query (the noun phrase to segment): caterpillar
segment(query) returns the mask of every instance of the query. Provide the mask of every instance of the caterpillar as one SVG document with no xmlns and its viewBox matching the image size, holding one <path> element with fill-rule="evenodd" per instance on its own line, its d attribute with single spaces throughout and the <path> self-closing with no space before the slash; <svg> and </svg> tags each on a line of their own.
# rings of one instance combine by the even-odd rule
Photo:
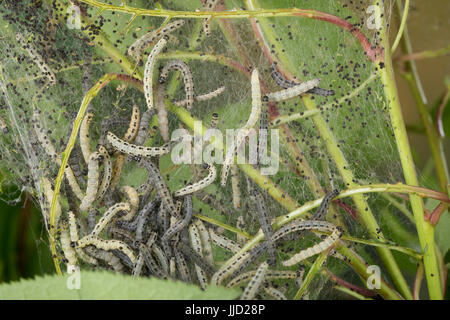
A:
<svg viewBox="0 0 450 320">
<path fill-rule="evenodd" d="M 282 266 L 291 266 L 296 264 L 312 256 L 320 253 L 326 250 L 332 246 L 342 236 L 342 232 L 340 228 L 335 227 L 331 235 L 324 240 L 317 244 L 313 246 L 301 251 L 293 256 L 289 259 L 282 262 Z"/>
<path fill-rule="evenodd" d="M 142 253 L 140 252 L 138 255 L 136 262 L 136 263 L 133 268 L 132 272 L 132 276 L 135 277 L 141 276 L 139 275 L 141 274 L 144 264 L 144 257 Z"/>
<path fill-rule="evenodd" d="M 174 251 L 176 265 L 178 270 L 180 274 L 181 280 L 187 283 L 188 283 L 192 282 L 188 266 L 186 261 L 184 257 L 180 251 L 176 249 Z"/>
<path fill-rule="evenodd" d="M 54 73 L 45 61 L 43 57 L 29 44 L 27 42 L 21 33 L 16 33 L 16 39 L 27 52 L 37 65 L 39 68 L 48 79 L 50 85 L 55 85 L 57 81 Z"/>
<path fill-rule="evenodd" d="M 147 33 L 135 41 L 129 48 L 127 52 L 129 56 L 132 56 L 135 60 L 139 60 L 144 50 L 157 40 L 171 33 L 175 30 L 181 27 L 185 24 L 185 20 L 176 20 L 171 22 L 164 26 L 154 31 Z"/>
<path fill-rule="evenodd" d="M 161 84 L 157 86 L 155 96 L 155 102 L 156 108 L 158 111 L 158 120 L 159 128 L 161 136 L 166 143 L 170 140 L 169 133 L 168 114 L 165 105 L 165 85 Z"/>
<path fill-rule="evenodd" d="M 151 253 L 144 243 L 139 246 L 139 253 L 143 255 L 145 263 L 150 272 L 156 276 L 160 278 L 165 279 L 167 278 L 167 274 L 164 273 L 159 267 L 154 259 L 151 255 Z"/>
<path fill-rule="evenodd" d="M 80 133 L 79 131 L 80 141 L 80 145 L 83 156 L 86 164 L 90 163 L 89 162 L 91 152 L 90 149 L 90 141 L 89 128 L 92 121 L 94 117 L 94 115 L 92 112 L 88 112 L 84 117 L 80 127 Z"/>
<path fill-rule="evenodd" d="M 209 234 L 205 226 L 201 220 L 199 219 L 195 219 L 194 222 L 199 232 L 203 248 L 203 252 L 205 257 L 205 259 L 209 264 L 214 265 L 214 261 L 212 251 Z"/>
<path fill-rule="evenodd" d="M 131 209 L 129 203 L 125 203 L 121 202 L 123 203 L 118 203 L 114 205 L 107 210 L 103 216 L 95 226 L 93 230 L 90 235 L 93 236 L 98 236 L 112 219 L 115 215 L 122 211 L 124 211 L 128 213 Z"/>
<path fill-rule="evenodd" d="M 154 244 L 153 243 L 152 250 L 153 252 L 158 259 L 159 262 L 162 268 L 167 275 L 169 272 L 169 266 L 167 262 L 167 258 L 164 252 L 158 245 Z"/>
<path fill-rule="evenodd" d="M 198 102 L 201 102 L 209 100 L 214 98 L 218 96 L 223 93 L 226 89 L 225 85 L 215 90 L 201 95 L 197 95 L 193 98 Z M 185 100 L 175 101 L 174 103 L 176 106 L 183 107 L 188 103 L 188 100 L 184 99 Z"/>
<path fill-rule="evenodd" d="M 298 85 L 299 83 L 294 81 L 290 81 L 284 78 L 278 71 L 276 67 L 276 62 L 273 62 L 271 66 L 271 75 L 272 77 L 279 86 L 285 89 Z M 319 95 L 324 96 L 329 96 L 334 95 L 334 90 L 328 90 L 317 87 L 310 89 L 307 93 Z"/>
<path fill-rule="evenodd" d="M 42 179 L 42 183 L 43 191 L 47 204 L 47 207 L 50 208 L 54 192 L 50 181 L 44 176 Z M 58 200 L 56 203 L 55 214 L 55 222 L 53 228 L 57 228 L 59 224 L 59 220 L 62 212 L 60 204 Z M 50 221 L 49 212 L 48 209 L 45 213 L 46 217 L 46 222 L 49 223 Z"/>
<path fill-rule="evenodd" d="M 276 246 L 274 241 L 272 240 L 273 230 L 269 220 L 268 213 L 265 207 L 265 202 L 264 198 L 260 192 L 256 189 L 254 189 L 253 194 L 258 215 L 258 219 L 265 238 L 265 242 L 267 242 L 267 251 L 269 258 L 268 262 L 270 266 L 274 266 L 276 263 Z"/>
<path fill-rule="evenodd" d="M 131 118 L 130 119 L 129 126 L 126 132 L 123 137 L 123 140 L 129 142 L 133 142 L 136 137 L 138 133 L 140 121 L 140 113 L 139 109 L 137 105 L 133 105 L 132 110 Z"/>
<path fill-rule="evenodd" d="M 179 70 L 182 74 L 186 95 L 185 99 L 186 101 L 186 105 L 187 109 L 191 109 L 193 105 L 194 101 L 194 86 L 192 74 L 187 64 L 182 61 L 177 59 L 178 60 L 172 60 L 167 63 L 160 72 L 159 81 L 160 84 L 165 83 L 168 75 L 172 70 Z"/>
<path fill-rule="evenodd" d="M 115 162 L 113 166 L 112 175 L 109 189 L 112 190 L 114 190 L 120 178 L 124 163 L 125 163 L 125 157 L 123 154 L 119 154 L 117 157 Z"/>
<path fill-rule="evenodd" d="M 103 170 L 103 175 L 101 183 L 99 187 L 97 197 L 98 201 L 101 201 L 105 195 L 110 185 L 112 176 L 112 163 L 109 155 L 106 148 L 104 146 L 100 145 L 98 149 L 98 151 L 102 157 L 104 169 Z"/>
<path fill-rule="evenodd" d="M 212 242 L 218 246 L 235 254 L 241 250 L 241 247 L 236 243 L 233 240 L 229 239 L 222 235 L 216 234 L 212 228 L 209 229 L 209 234 Z"/>
<path fill-rule="evenodd" d="M 116 149 L 121 152 L 130 155 L 137 157 L 151 157 L 164 155 L 170 151 L 167 146 L 157 147 L 144 147 L 128 143 L 119 138 L 111 132 L 108 132 L 107 138 L 109 143 Z"/>
<path fill-rule="evenodd" d="M 289 270 L 267 270 L 265 277 L 266 280 L 283 279 L 294 279 L 298 276 L 298 272 Z M 253 270 L 239 275 L 231 280 L 226 286 L 228 288 L 235 287 L 243 284 L 244 283 L 249 282 L 252 277 L 256 274 L 256 270 Z"/>
<path fill-rule="evenodd" d="M 161 204 L 166 211 L 170 214 L 179 220 L 181 218 L 175 207 L 174 203 L 169 190 L 164 181 L 158 169 L 154 164 L 149 161 L 142 159 L 139 163 L 146 168 L 149 173 L 149 177 L 152 181 L 152 183 L 155 187 L 158 195 L 161 200 Z"/>
<path fill-rule="evenodd" d="M 252 73 L 251 78 L 251 85 L 252 107 L 250 115 L 245 125 L 240 130 L 237 138 L 233 140 L 232 146 L 228 149 L 226 154 L 221 173 L 221 185 L 225 186 L 226 184 L 228 173 L 233 162 L 236 151 L 238 150 L 241 144 L 249 133 L 251 128 L 255 125 L 259 118 L 261 113 L 261 107 L 262 103 L 261 98 L 261 94 L 259 76 L 258 70 L 255 68 Z"/>
<path fill-rule="evenodd" d="M 231 168 L 231 174 L 232 194 L 232 198 L 233 206 L 236 210 L 240 208 L 241 196 L 239 184 L 239 173 L 238 169 L 236 165 L 232 165 Z"/>
<path fill-rule="evenodd" d="M 280 291 L 270 286 L 266 283 L 263 284 L 263 289 L 266 294 L 270 296 L 276 300 L 287 300 L 286 296 Z"/>
<path fill-rule="evenodd" d="M 103 157 L 99 152 L 93 152 L 90 156 L 88 166 L 88 178 L 86 191 L 86 195 L 83 199 L 79 207 L 81 211 L 86 211 L 92 204 L 95 201 L 98 190 L 99 182 L 99 161 L 101 161 Z"/>
<path fill-rule="evenodd" d="M 197 265 L 209 275 L 211 275 L 215 274 L 215 272 L 214 268 L 205 261 L 201 255 L 200 255 L 189 246 L 182 242 L 177 243 L 177 250 L 178 248 L 181 252 L 186 257 L 192 262 Z"/>
<path fill-rule="evenodd" d="M 250 254 L 247 252 L 246 252 L 239 254 L 235 255 L 229 263 L 223 266 L 212 276 L 211 280 L 211 284 L 216 285 L 216 286 L 220 285 L 223 280 L 230 275 L 240 267 L 246 260 L 250 258 Z"/>
<path fill-rule="evenodd" d="M 243 300 L 251 300 L 254 298 L 265 278 L 265 275 L 268 269 L 269 265 L 265 262 L 261 263 L 263 264 L 260 264 L 255 274 L 251 279 L 244 291 L 240 299 Z"/>
<path fill-rule="evenodd" d="M 61 235 L 60 239 L 61 247 L 63 251 L 65 258 L 67 261 L 67 273 L 71 274 L 71 273 L 75 272 L 78 268 L 78 263 L 76 258 L 76 254 L 74 249 L 71 245 L 71 243 L 68 230 L 67 225 L 64 221 L 61 225 Z"/>
<path fill-rule="evenodd" d="M 165 35 L 159 40 L 152 50 L 148 58 L 145 66 L 143 82 L 144 84 L 144 92 L 148 109 L 154 109 L 153 98 L 153 72 L 157 57 L 162 50 L 165 46 L 167 42 L 168 37 Z"/>
<path fill-rule="evenodd" d="M 128 221 L 132 220 L 136 213 L 138 209 L 139 205 L 139 198 L 138 194 L 134 188 L 130 186 L 123 186 L 120 190 L 122 193 L 126 194 L 129 200 L 130 206 L 130 211 L 124 216 L 119 219 L 121 220 Z"/>
<path fill-rule="evenodd" d="M 76 244 L 79 240 L 78 230 L 77 225 L 76 218 L 73 212 L 72 211 L 68 211 L 67 215 L 68 215 L 69 228 L 69 232 L 71 244 Z M 98 263 L 96 259 L 92 257 L 85 253 L 84 252 L 83 250 L 79 248 L 75 248 L 76 255 L 77 254 L 80 258 L 80 259 L 88 263 L 95 265 Z"/>
<path fill-rule="evenodd" d="M 263 99 L 267 101 L 267 100 L 272 101 L 281 101 L 289 99 L 300 95 L 316 87 L 317 87 L 320 82 L 320 79 L 314 79 L 296 85 L 292 87 L 275 92 L 270 93 L 266 95 Z"/>
<path fill-rule="evenodd" d="M 196 253 L 203 257 L 202 250 L 201 241 L 199 231 L 194 223 L 189 226 L 189 234 L 191 239 L 191 243 L 192 247 Z M 195 263 L 195 268 L 198 280 L 201 288 L 204 290 L 206 289 L 208 280 L 207 281 L 207 276 L 205 272 L 201 267 L 196 264 Z"/>
<path fill-rule="evenodd" d="M 212 18 L 211 15 L 210 17 L 203 19 L 202 25 L 202 29 L 206 36 L 210 36 L 211 32 L 210 27 L 210 22 Z M 219 0 L 206 0 L 204 4 L 203 9 L 204 9 L 208 11 L 213 11 L 217 4 L 218 4 Z"/>
<path fill-rule="evenodd" d="M 245 226 L 245 223 L 243 215 L 239 215 L 239 216 L 236 221 L 236 228 L 240 230 L 244 230 Z M 246 242 L 247 238 L 239 234 L 237 234 L 237 240 L 238 244 L 242 246 Z"/>
<path fill-rule="evenodd" d="M 209 171 L 208 176 L 201 180 L 191 185 L 189 185 L 181 189 L 174 192 L 173 196 L 175 197 L 179 197 L 196 192 L 196 191 L 201 190 L 205 188 L 211 184 L 215 179 L 217 175 L 217 172 L 215 166 L 211 164 L 205 164 Z"/>
<path fill-rule="evenodd" d="M 332 191 L 326 194 L 323 199 L 318 209 L 314 214 L 312 218 L 312 220 L 320 220 L 324 219 L 333 199 L 338 195 L 339 195 L 339 191 L 337 190 L 332 190 Z"/>
<path fill-rule="evenodd" d="M 96 258 L 104 261 L 111 266 L 116 273 L 122 273 L 126 270 L 124 266 L 121 262 L 119 258 L 118 258 L 111 252 L 95 248 L 96 247 L 89 246 L 84 249 L 88 252 L 89 255 L 96 257 Z"/>
<path fill-rule="evenodd" d="M 177 220 L 163 235 L 161 239 L 161 241 L 166 252 L 170 252 L 170 249 L 168 243 L 171 238 L 176 234 L 186 227 L 187 227 L 191 220 L 193 212 L 193 206 L 192 197 L 187 195 L 184 199 L 185 207 L 185 214 L 183 218 L 184 219 Z"/>
<path fill-rule="evenodd" d="M 134 142 L 136 145 L 140 146 L 144 144 L 147 138 L 149 129 L 150 123 L 151 118 L 156 114 L 156 110 L 154 109 L 147 109 L 143 114 L 140 121 L 139 130 Z"/>
<path fill-rule="evenodd" d="M 104 240 L 95 236 L 91 234 L 91 235 L 86 236 L 79 240 L 77 244 L 78 247 L 81 248 L 92 245 L 99 249 L 106 250 L 104 251 L 117 250 L 123 252 L 130 260 L 134 265 L 136 262 L 136 258 L 133 252 L 129 246 L 122 241 L 113 239 L 109 240 Z"/>
</svg>

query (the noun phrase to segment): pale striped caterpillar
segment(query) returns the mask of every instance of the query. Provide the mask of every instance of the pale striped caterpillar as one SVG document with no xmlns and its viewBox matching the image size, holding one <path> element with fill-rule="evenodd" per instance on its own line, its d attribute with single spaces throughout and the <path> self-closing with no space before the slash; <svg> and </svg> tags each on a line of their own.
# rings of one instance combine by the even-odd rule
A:
<svg viewBox="0 0 450 320">
<path fill-rule="evenodd" d="M 71 274 L 72 273 L 78 268 L 76 254 L 74 249 L 72 248 L 68 230 L 67 225 L 64 221 L 61 225 L 61 233 L 60 240 L 62 251 L 63 249 L 64 256 L 67 261 L 67 273 Z"/>
<path fill-rule="evenodd" d="M 163 248 L 166 252 L 170 252 L 170 248 L 168 243 L 171 238 L 176 234 L 180 232 L 183 229 L 188 226 L 192 217 L 193 213 L 193 206 L 192 197 L 187 195 L 184 199 L 185 205 L 185 214 L 183 218 L 175 222 L 163 235 L 161 239 L 162 245 L 163 243 Z"/>
<path fill-rule="evenodd" d="M 342 235 L 340 228 L 334 227 L 332 234 L 317 244 L 313 246 L 301 251 L 293 256 L 289 259 L 282 262 L 282 266 L 291 266 L 296 264 L 312 256 L 320 253 L 328 249 L 339 240 Z"/>
<path fill-rule="evenodd" d="M 267 94 L 264 98 L 264 100 L 277 101 L 281 101 L 289 99 L 300 95 L 316 87 L 317 87 L 320 82 L 320 79 L 314 79 L 295 85 L 297 86 L 289 87 L 289 88 Z"/>
<path fill-rule="evenodd" d="M 112 267 L 116 273 L 123 273 L 125 269 L 124 265 L 121 263 L 120 259 L 116 257 L 113 253 L 90 246 L 89 246 L 84 249 L 90 254 L 90 255 L 96 257 L 96 258 L 104 261 Z"/>
<path fill-rule="evenodd" d="M 210 27 L 210 22 L 212 18 L 210 15 L 208 18 L 203 19 L 202 26 L 203 27 L 202 29 L 206 36 L 210 36 L 211 32 Z M 203 9 L 204 9 L 208 11 L 213 11 L 216 6 L 220 0 L 206 0 L 204 4 Z"/>
<path fill-rule="evenodd" d="M 236 165 L 232 165 L 231 168 L 231 176 L 232 192 L 232 196 L 233 208 L 238 209 L 242 206 L 240 205 L 241 199 L 241 194 L 239 184 L 240 186 L 239 177 L 239 173 L 238 169 Z"/>
<path fill-rule="evenodd" d="M 189 233 L 193 250 L 202 257 L 203 257 L 201 242 L 199 231 L 194 223 L 189 226 Z M 203 290 L 205 290 L 208 282 L 206 273 L 205 272 L 201 267 L 196 264 L 195 263 L 195 268 L 197 276 L 200 286 Z"/>
<path fill-rule="evenodd" d="M 123 137 L 123 140 L 128 142 L 132 142 L 136 137 L 138 133 L 140 121 L 140 113 L 139 109 L 137 105 L 133 105 L 132 110 L 129 126 L 126 132 Z"/>
<path fill-rule="evenodd" d="M 112 175 L 109 189 L 112 190 L 114 190 L 120 178 L 124 163 L 125 163 L 125 157 L 123 154 L 119 154 L 116 159 L 113 166 Z M 120 140 L 120 141 L 124 142 L 121 140 Z"/>
<path fill-rule="evenodd" d="M 298 272 L 289 270 L 267 270 L 265 278 L 266 280 L 283 279 L 294 279 L 298 276 Z M 256 274 L 256 270 L 253 270 L 239 275 L 231 280 L 226 286 L 228 288 L 239 286 L 250 281 L 251 278 Z"/>
<path fill-rule="evenodd" d="M 209 264 L 213 265 L 214 261 L 212 251 L 209 234 L 203 222 L 199 219 L 195 219 L 194 222 L 199 232 L 203 249 L 203 254 L 204 252 L 205 259 Z"/>
<path fill-rule="evenodd" d="M 223 165 L 221 173 L 221 185 L 225 186 L 226 184 L 228 173 L 233 162 L 236 151 L 238 150 L 241 144 L 249 133 L 250 129 L 255 125 L 259 118 L 261 113 L 261 94 L 258 70 L 255 68 L 252 73 L 251 78 L 251 85 L 252 107 L 251 112 L 246 124 L 239 131 L 238 137 L 234 139 L 231 147 L 227 151 Z"/>
<path fill-rule="evenodd" d="M 144 144 L 147 138 L 149 129 L 150 123 L 151 118 L 156 114 L 156 110 L 154 109 L 147 109 L 143 114 L 140 121 L 139 130 L 134 142 L 135 144 L 139 146 Z"/>
<path fill-rule="evenodd" d="M 157 167 L 152 163 L 143 158 L 140 162 L 141 166 L 142 165 L 146 168 L 149 174 L 149 178 L 152 180 L 152 183 L 156 188 L 157 193 L 162 202 L 161 205 L 164 209 L 168 211 L 168 213 L 178 219 L 182 218 L 177 211 L 172 198 L 170 192 L 161 175 Z"/>
<path fill-rule="evenodd" d="M 147 60 L 145 67 L 143 82 L 144 84 L 144 92 L 148 109 L 154 109 L 153 98 L 153 73 L 157 58 L 159 54 L 165 46 L 167 42 L 167 36 L 163 36 L 157 43 L 153 48 Z"/>
<path fill-rule="evenodd" d="M 169 130 L 168 115 L 165 104 L 165 85 L 161 84 L 157 86 L 155 96 L 155 104 L 156 108 L 158 111 L 158 120 L 159 128 L 161 136 L 166 143 L 170 140 L 169 134 Z"/>
<path fill-rule="evenodd" d="M 299 84 L 299 82 L 291 81 L 288 80 L 283 77 L 278 71 L 276 67 L 276 62 L 273 62 L 271 66 L 271 75 L 272 77 L 279 86 L 285 89 L 295 86 Z M 319 95 L 324 96 L 329 96 L 334 95 L 334 91 L 332 90 L 328 90 L 317 87 L 310 89 L 307 93 Z"/>
<path fill-rule="evenodd" d="M 150 272 L 155 275 L 155 276 L 160 278 L 165 279 L 167 278 L 167 274 L 165 274 L 163 270 L 161 270 L 152 256 L 150 251 L 147 247 L 146 245 L 142 244 L 139 247 L 139 253 L 143 255 L 145 263 Z"/>
<path fill-rule="evenodd" d="M 257 269 L 255 274 L 250 281 L 244 291 L 240 299 L 243 300 L 250 300 L 254 299 L 259 289 L 265 278 L 265 275 L 268 269 L 268 264 L 264 261 Z"/>
<path fill-rule="evenodd" d="M 50 208 L 54 193 L 51 183 L 45 176 L 42 179 L 42 183 L 43 191 L 47 204 L 47 208 Z M 58 227 L 59 221 L 61 214 L 61 206 L 58 200 L 56 203 L 54 226 L 56 228 Z M 45 211 L 46 222 L 49 223 L 49 210 Z"/>
<path fill-rule="evenodd" d="M 95 201 L 98 190 L 99 182 L 99 163 L 102 159 L 102 155 L 98 152 L 93 152 L 90 156 L 88 166 L 88 178 L 86 191 L 86 195 L 83 199 L 79 207 L 81 211 L 88 210 L 91 205 Z"/>
<path fill-rule="evenodd" d="M 109 226 L 108 232 L 111 237 L 112 238 L 123 241 L 128 245 L 134 250 L 137 249 L 138 244 L 136 240 L 134 235 L 130 232 L 124 229 L 115 226 L 111 226 L 110 228 Z"/>
<path fill-rule="evenodd" d="M 48 79 L 50 85 L 55 85 L 57 80 L 56 81 L 56 77 L 54 73 L 45 61 L 43 57 L 36 51 L 34 47 L 32 47 L 30 43 L 29 45 L 21 33 L 16 33 L 16 38 L 19 42 L 21 45 L 27 52 L 37 65 L 39 68 Z"/>
<path fill-rule="evenodd" d="M 119 138 L 111 132 L 108 132 L 107 138 L 108 140 L 114 148 L 123 153 L 138 157 L 151 157 L 163 155 L 170 151 L 167 146 L 157 147 L 144 147 L 128 143 Z"/>
<path fill-rule="evenodd" d="M 333 199 L 338 195 L 339 195 L 339 191 L 337 190 L 332 190 L 332 191 L 326 194 L 323 199 L 318 210 L 313 214 L 312 220 L 320 220 L 324 219 Z"/>
<path fill-rule="evenodd" d="M 67 216 L 68 214 L 69 227 L 69 231 L 71 243 L 74 244 L 78 242 L 79 240 L 78 230 L 77 225 L 76 218 L 73 212 L 72 211 L 68 211 Z M 98 263 L 96 259 L 92 257 L 85 253 L 84 252 L 83 250 L 79 248 L 75 248 L 75 250 L 78 256 L 84 261 L 88 263 L 96 265 Z"/>
<path fill-rule="evenodd" d="M 144 258 L 142 253 L 140 252 L 138 255 L 136 262 L 132 271 L 132 275 L 133 277 L 137 277 L 140 276 L 144 265 Z"/>
<path fill-rule="evenodd" d="M 267 251 L 269 258 L 268 263 L 273 267 L 276 263 L 276 247 L 275 243 L 272 239 L 273 231 L 271 224 L 269 220 L 268 213 L 265 206 L 265 201 L 263 195 L 255 188 L 253 192 L 254 201 L 256 206 L 258 217 L 259 222 L 265 238 L 265 240 L 267 243 Z"/>
<path fill-rule="evenodd" d="M 92 235 L 88 235 L 79 240 L 77 245 L 79 248 L 83 248 L 87 246 L 92 245 L 99 249 L 108 251 L 113 250 L 117 250 L 123 252 L 131 261 L 134 265 L 136 262 L 136 258 L 133 252 L 129 246 L 123 242 L 118 240 L 110 239 L 112 240 L 104 240 Z"/>
<path fill-rule="evenodd" d="M 165 82 L 169 73 L 173 70 L 178 70 L 181 72 L 185 89 L 186 97 L 185 96 L 186 104 L 186 108 L 191 109 L 194 102 L 194 86 L 192 74 L 187 64 L 182 61 L 177 59 L 178 60 L 172 60 L 167 63 L 163 68 L 160 73 L 159 80 L 160 85 Z"/>
<path fill-rule="evenodd" d="M 90 155 L 91 154 L 90 147 L 90 141 L 89 128 L 92 121 L 94 117 L 94 115 L 92 112 L 88 112 L 83 119 L 83 120 L 81 124 L 79 133 L 80 141 L 80 145 L 85 162 L 87 164 L 89 163 Z"/>
<path fill-rule="evenodd" d="M 263 289 L 266 294 L 270 296 L 276 300 L 287 300 L 286 296 L 280 291 L 270 286 L 266 283 L 263 284 Z"/>
<path fill-rule="evenodd" d="M 167 260 L 167 258 L 164 252 L 158 245 L 154 244 L 153 243 L 152 250 L 159 262 L 163 270 L 166 274 L 169 274 L 169 266 Z"/>
<path fill-rule="evenodd" d="M 115 215 L 122 211 L 129 212 L 131 209 L 129 203 L 125 203 L 121 202 L 123 203 L 118 203 L 114 205 L 107 210 L 103 216 L 95 226 L 93 230 L 90 235 L 93 236 L 98 236 L 112 219 Z"/>
<path fill-rule="evenodd" d="M 174 252 L 176 265 L 180 275 L 181 280 L 187 283 L 188 283 L 192 282 L 191 277 L 187 263 L 183 255 L 179 250 L 175 249 Z"/>
<path fill-rule="evenodd" d="M 195 98 L 196 101 L 201 102 L 209 100 L 214 98 L 218 96 L 224 92 L 226 88 L 227 87 L 223 86 L 215 90 L 201 95 L 196 95 Z M 177 106 L 182 107 L 187 105 L 188 100 L 184 99 L 185 100 L 176 101 L 173 103 Z"/>
<path fill-rule="evenodd" d="M 106 193 L 110 185 L 112 176 L 112 163 L 109 155 L 107 150 L 104 146 L 100 145 L 98 149 L 98 151 L 101 155 L 103 159 L 103 175 L 101 183 L 98 190 L 98 194 L 97 197 L 98 201 L 101 201 Z"/>
<path fill-rule="evenodd" d="M 245 228 L 245 223 L 243 215 L 239 215 L 239 216 L 236 221 L 236 228 L 240 230 L 244 230 Z M 241 247 L 247 240 L 247 238 L 246 237 L 239 234 L 237 234 L 237 242 Z"/>
<path fill-rule="evenodd" d="M 218 286 L 226 278 L 239 268 L 244 262 L 250 258 L 250 256 L 249 252 L 244 252 L 233 257 L 231 261 L 227 264 L 223 266 L 215 273 L 211 279 L 211 284 Z"/>
<path fill-rule="evenodd" d="M 138 209 L 139 205 L 139 198 L 138 194 L 134 188 L 130 186 L 124 186 L 119 190 L 123 193 L 126 194 L 129 200 L 130 207 L 130 211 L 124 216 L 119 219 L 121 220 L 128 221 L 132 220 L 136 213 Z"/>
<path fill-rule="evenodd" d="M 236 243 L 233 240 L 229 239 L 222 235 L 218 234 L 211 228 L 209 230 L 209 234 L 212 242 L 218 246 L 235 254 L 241 250 L 241 247 Z"/>
<path fill-rule="evenodd" d="M 5 134 L 9 132 L 9 130 L 6 122 L 1 116 L 0 119 L 0 128 Z"/>
<path fill-rule="evenodd" d="M 40 142 L 48 156 L 58 165 L 62 164 L 61 163 L 61 157 L 56 151 L 53 145 L 47 135 L 45 130 L 40 124 L 40 110 L 35 109 L 33 113 L 32 120 L 33 126 L 39 142 Z M 84 195 L 76 180 L 75 176 L 69 164 L 65 169 L 65 176 L 72 190 L 77 197 L 81 200 L 84 198 Z"/>
<path fill-rule="evenodd" d="M 215 179 L 217 175 L 217 172 L 215 166 L 211 164 L 205 164 L 207 167 L 209 172 L 207 176 L 203 179 L 191 185 L 189 185 L 179 190 L 174 192 L 174 197 L 179 197 L 196 192 L 196 191 L 201 190 L 205 188 L 211 184 Z"/>
<path fill-rule="evenodd" d="M 127 51 L 128 55 L 132 56 L 135 60 L 139 60 L 144 50 L 157 40 L 164 36 L 169 34 L 175 30 L 179 28 L 185 24 L 185 20 L 176 20 L 171 22 L 164 26 L 154 31 L 148 33 L 144 35 L 138 39 L 131 45 Z"/>
</svg>

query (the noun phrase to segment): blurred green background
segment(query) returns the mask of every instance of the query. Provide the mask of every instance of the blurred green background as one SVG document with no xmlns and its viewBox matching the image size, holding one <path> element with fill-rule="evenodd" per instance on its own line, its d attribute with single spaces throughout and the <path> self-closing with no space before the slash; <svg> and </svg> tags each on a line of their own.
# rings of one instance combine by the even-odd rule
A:
<svg viewBox="0 0 450 320">
<path fill-rule="evenodd" d="M 24 193 L 19 203 L 13 205 L 0 201 L 0 282 L 7 282 L 39 275 L 54 273 L 54 269 L 48 245 L 48 240 L 40 211 L 34 205 L 33 201 Z M 447 16 L 450 12 L 450 0 L 435 0 L 433 1 L 412 1 L 412 3 L 408 25 L 414 51 L 435 50 L 448 46 L 450 42 L 450 20 Z M 450 57 L 446 56 L 433 59 L 427 59 L 416 62 L 430 106 L 437 105 L 445 91 L 444 77 L 450 77 Z M 410 138 L 414 151 L 419 172 L 423 172 L 422 181 L 428 186 L 432 186 L 432 174 L 426 174 L 428 159 L 430 155 L 425 136 L 419 133 L 411 133 Z M 413 99 L 406 83 L 402 78 L 398 76 L 398 84 L 407 124 L 413 127 L 421 123 Z M 447 162 L 450 157 L 450 139 L 446 138 L 446 146 Z M 9 195 L 20 192 L 17 190 L 1 190 Z M 395 37 L 397 25 L 393 23 L 391 34 Z M 446 118 L 450 119 L 450 111 L 447 107 Z M 394 14 L 393 21 L 397 20 Z"/>
</svg>

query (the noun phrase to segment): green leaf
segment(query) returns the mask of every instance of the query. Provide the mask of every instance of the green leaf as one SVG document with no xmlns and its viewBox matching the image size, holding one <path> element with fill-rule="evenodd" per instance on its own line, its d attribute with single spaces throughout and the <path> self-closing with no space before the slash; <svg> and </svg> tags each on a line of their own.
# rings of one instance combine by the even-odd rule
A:
<svg viewBox="0 0 450 320">
<path fill-rule="evenodd" d="M 106 299 L 121 300 L 125 299 L 144 300 L 203 300 L 220 299 L 224 300 L 235 299 L 240 295 L 240 291 L 236 289 L 228 289 L 221 287 L 209 286 L 205 292 L 193 285 L 171 280 L 164 280 L 153 278 L 138 278 L 106 272 L 82 272 L 77 275 L 79 275 L 79 284 L 80 289 L 68 289 L 67 284 L 75 284 L 77 274 L 61 276 L 49 276 L 39 277 L 33 280 L 24 280 L 0 286 L 0 299 L 28 299 L 51 300 L 58 299 L 81 300 L 97 300 Z"/>
</svg>

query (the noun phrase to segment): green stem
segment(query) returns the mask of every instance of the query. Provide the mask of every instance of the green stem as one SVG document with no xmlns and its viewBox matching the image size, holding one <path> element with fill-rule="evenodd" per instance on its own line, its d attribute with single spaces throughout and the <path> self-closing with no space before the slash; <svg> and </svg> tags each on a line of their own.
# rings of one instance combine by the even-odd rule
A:
<svg viewBox="0 0 450 320">
<path fill-rule="evenodd" d="M 393 55 L 397 48 L 399 44 L 403 34 L 406 24 L 409 11 L 409 8 L 410 0 L 405 0 L 405 5 L 400 26 L 395 40 L 391 48 L 391 55 Z"/>
<path fill-rule="evenodd" d="M 394 133 L 406 183 L 413 186 L 418 186 L 418 181 L 412 156 L 398 95 L 389 47 L 389 43 L 386 22 L 383 14 L 382 21 L 382 27 L 380 31 L 380 35 L 383 46 L 385 49 L 384 64 L 378 68 L 384 88 L 385 94 L 389 105 L 389 109 L 392 126 Z M 434 229 L 428 222 L 424 220 L 424 208 L 422 199 L 416 195 L 410 195 L 411 205 L 422 250 L 424 253 L 424 263 L 430 297 L 432 299 L 442 299 L 442 293 L 440 289 L 439 271 L 438 269 L 434 246 Z M 375 4 L 380 5 L 379 0 Z"/>
<path fill-rule="evenodd" d="M 333 288 L 344 293 L 348 294 L 348 295 L 353 297 L 359 300 L 374 300 L 371 298 L 369 298 L 362 295 L 348 288 L 341 286 L 337 285 Z"/>
<path fill-rule="evenodd" d="M 319 255 L 309 270 L 302 283 L 299 289 L 295 295 L 293 299 L 294 300 L 300 300 L 303 295 L 306 291 L 315 275 L 317 274 L 326 260 L 328 255 L 328 249 L 320 254 Z"/>
</svg>

